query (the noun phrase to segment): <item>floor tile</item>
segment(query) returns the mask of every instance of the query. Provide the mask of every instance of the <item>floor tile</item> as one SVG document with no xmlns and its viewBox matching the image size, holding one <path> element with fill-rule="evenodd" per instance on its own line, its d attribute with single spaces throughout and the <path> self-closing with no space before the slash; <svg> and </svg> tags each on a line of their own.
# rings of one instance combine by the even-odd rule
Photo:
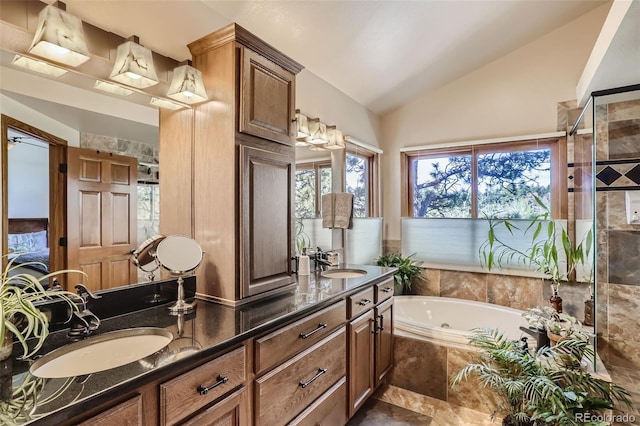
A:
<svg viewBox="0 0 640 426">
<path fill-rule="evenodd" d="M 371 397 L 349 422 L 347 426 L 424 426 L 431 425 L 431 418 L 427 416 Z"/>
</svg>

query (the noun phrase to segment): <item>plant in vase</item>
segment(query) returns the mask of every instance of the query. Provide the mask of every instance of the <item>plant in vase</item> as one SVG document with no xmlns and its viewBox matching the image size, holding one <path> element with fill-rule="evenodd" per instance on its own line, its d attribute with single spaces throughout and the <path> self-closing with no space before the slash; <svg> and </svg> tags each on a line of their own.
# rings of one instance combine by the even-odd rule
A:
<svg viewBox="0 0 640 426">
<path fill-rule="evenodd" d="M 422 269 L 420 265 L 422 262 L 412 259 L 415 253 L 404 258 L 401 254 L 395 253 L 389 253 L 389 254 L 381 256 L 375 261 L 378 266 L 396 267 L 398 269 L 394 276 L 396 293 L 401 294 L 406 290 L 411 290 L 411 286 L 414 279 L 419 280 L 425 280 Z"/>
<path fill-rule="evenodd" d="M 474 376 L 483 385 L 497 396 L 497 404 L 491 417 L 503 417 L 502 424 L 506 426 L 559 425 L 572 425 L 585 424 L 578 420 L 585 417 L 584 412 L 594 416 L 621 403 L 631 408 L 630 395 L 624 388 L 596 377 L 581 369 L 569 368 L 566 361 L 578 361 L 577 354 L 580 350 L 593 354 L 591 348 L 586 347 L 583 341 L 570 339 L 563 341 L 552 348 L 547 346 L 539 348 L 535 352 L 521 345 L 519 341 L 509 339 L 497 329 L 474 329 L 469 340 L 471 344 L 480 350 L 479 360 L 465 366 L 452 377 L 452 389 Z"/>
<path fill-rule="evenodd" d="M 48 334 L 48 317 L 35 306 L 38 302 L 57 299 L 67 303 L 71 311 L 78 309 L 72 298 L 77 297 L 74 293 L 58 290 L 46 290 L 43 285 L 52 277 L 71 272 L 85 275 L 82 271 L 66 270 L 54 272 L 39 278 L 26 273 L 20 273 L 18 268 L 35 262 L 26 263 L 19 266 L 14 263 L 15 258 L 8 260 L 0 278 L 0 342 L 3 346 L 0 350 L 0 360 L 6 359 L 12 355 L 14 338 L 22 346 L 22 355 L 18 358 L 23 359 L 36 353 L 42 346 Z M 35 345 L 30 351 L 27 342 L 31 338 L 35 338 Z"/>
<path fill-rule="evenodd" d="M 541 199 L 534 195 L 535 201 L 544 211 L 532 219 L 517 222 L 512 219 L 489 219 L 489 227 L 487 239 L 479 248 L 481 262 L 488 270 L 509 266 L 520 265 L 530 267 L 543 274 L 550 281 L 551 291 L 550 303 L 558 312 L 562 312 L 562 299 L 559 294 L 560 283 L 569 280 L 574 274 L 578 265 L 584 265 L 588 260 L 593 248 L 593 237 L 592 230 L 588 231 L 582 241 L 577 245 L 572 242 L 566 230 L 558 223 L 551 219 L 551 214 L 548 208 Z M 504 230 L 509 235 L 513 236 L 517 232 L 522 233 L 529 247 L 520 248 L 502 236 Z"/>
</svg>

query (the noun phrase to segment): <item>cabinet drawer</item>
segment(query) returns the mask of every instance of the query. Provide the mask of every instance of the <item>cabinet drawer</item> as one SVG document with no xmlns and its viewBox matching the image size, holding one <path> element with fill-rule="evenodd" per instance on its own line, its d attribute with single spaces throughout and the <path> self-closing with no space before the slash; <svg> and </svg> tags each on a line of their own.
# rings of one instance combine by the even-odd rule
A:
<svg viewBox="0 0 640 426">
<path fill-rule="evenodd" d="M 375 303 L 378 304 L 392 297 L 394 293 L 394 282 L 396 281 L 392 278 L 379 283 L 375 286 L 376 294 Z"/>
<path fill-rule="evenodd" d="M 256 380 L 255 385 L 255 425 L 274 426 L 289 422 L 345 375 L 346 371 L 345 353 L 346 333 L 344 325 L 327 337 L 310 348 Z"/>
<path fill-rule="evenodd" d="M 244 383 L 246 375 L 245 370 L 245 350 L 244 346 L 221 356 L 188 372 L 160 385 L 161 425 L 172 425 L 212 402 L 226 393 Z"/>
<path fill-rule="evenodd" d="M 344 322 L 346 312 L 345 301 L 340 302 L 273 332 L 256 340 L 256 373 L 259 373 L 278 364 L 319 341 Z"/>
<path fill-rule="evenodd" d="M 128 426 L 142 425 L 144 421 L 142 413 L 142 397 L 138 395 L 103 412 L 79 424 L 79 426 L 109 426 L 113 425 Z"/>
<path fill-rule="evenodd" d="M 181 426 L 246 426 L 248 423 L 248 409 L 246 405 L 246 388 L 242 387 L 237 391 L 187 421 Z"/>
<path fill-rule="evenodd" d="M 348 314 L 349 319 L 353 318 L 370 309 L 374 306 L 374 287 L 372 286 L 352 295 L 347 298 Z"/>
<path fill-rule="evenodd" d="M 289 426 L 325 426 L 344 425 L 347 421 L 346 407 L 347 389 L 346 378 L 343 378 L 333 386 L 297 417 L 289 423 Z"/>
</svg>

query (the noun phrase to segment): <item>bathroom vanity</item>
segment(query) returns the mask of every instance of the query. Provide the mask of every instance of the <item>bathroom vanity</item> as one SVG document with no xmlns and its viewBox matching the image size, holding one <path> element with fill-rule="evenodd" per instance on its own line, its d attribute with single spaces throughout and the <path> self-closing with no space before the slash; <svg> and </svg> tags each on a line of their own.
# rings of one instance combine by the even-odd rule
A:
<svg viewBox="0 0 640 426">
<path fill-rule="evenodd" d="M 35 406 L 30 410 L 34 418 L 25 424 L 120 424 L 124 425 L 225 424 L 244 425 L 313 424 L 344 425 L 382 381 L 392 365 L 392 344 L 393 268 L 358 265 L 367 275 L 346 279 L 326 278 L 318 274 L 303 278 L 294 292 L 237 307 L 199 300 L 193 313 L 171 315 L 166 304 L 133 312 L 103 320 L 99 333 L 136 327 L 160 327 L 171 332 L 174 337 L 167 347 L 147 357 L 123 366 L 80 377 L 41 379 L 27 375 L 27 362 L 14 361 L 14 387 L 27 380 L 33 382 Z M 50 335 L 49 340 L 65 342 L 62 330 Z"/>
</svg>

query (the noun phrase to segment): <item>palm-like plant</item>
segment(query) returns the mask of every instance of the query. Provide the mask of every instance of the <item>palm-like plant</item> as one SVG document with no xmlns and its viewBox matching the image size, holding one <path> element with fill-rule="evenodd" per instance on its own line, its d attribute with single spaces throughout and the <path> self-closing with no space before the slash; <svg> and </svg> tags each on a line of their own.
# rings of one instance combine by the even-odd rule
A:
<svg viewBox="0 0 640 426">
<path fill-rule="evenodd" d="M 565 340 L 553 347 L 543 347 L 534 352 L 515 341 L 509 339 L 496 329 L 474 329 L 469 342 L 482 350 L 480 362 L 467 365 L 457 372 L 452 381 L 452 387 L 475 375 L 483 385 L 495 392 L 500 401 L 491 417 L 504 416 L 503 425 L 521 426 L 530 425 L 580 425 L 578 413 L 583 412 L 593 413 L 598 410 L 611 408 L 617 403 L 622 403 L 631 408 L 630 395 L 625 389 L 617 385 L 595 377 L 582 369 L 573 367 L 579 364 L 581 353 L 593 357 L 593 351 L 587 346 L 587 342 L 579 340 Z M 566 363 L 567 359 L 579 362 Z"/>
<path fill-rule="evenodd" d="M 67 303 L 72 311 L 78 309 L 71 297 L 77 297 L 74 293 L 58 290 L 46 290 L 42 284 L 52 277 L 71 272 L 85 274 L 81 271 L 69 270 L 57 271 L 42 277 L 38 278 L 26 273 L 17 273 L 19 266 L 14 263 L 15 258 L 8 260 L 6 267 L 0 276 L 0 344 L 5 341 L 5 335 L 10 332 L 21 345 L 23 350 L 22 359 L 27 358 L 39 350 L 48 335 L 48 317 L 34 305 L 38 302 L 48 300 L 58 299 Z M 30 351 L 27 342 L 29 338 L 35 338 L 36 344 Z M 32 264 L 37 262 L 28 262 L 21 266 Z"/>
<path fill-rule="evenodd" d="M 422 268 L 420 266 L 421 262 L 416 261 L 412 258 L 414 254 L 404 257 L 402 255 L 395 253 L 390 253 L 380 257 L 375 261 L 378 266 L 396 267 L 398 269 L 394 276 L 395 283 L 398 287 L 410 290 L 412 281 L 414 279 L 424 280 Z"/>
</svg>

